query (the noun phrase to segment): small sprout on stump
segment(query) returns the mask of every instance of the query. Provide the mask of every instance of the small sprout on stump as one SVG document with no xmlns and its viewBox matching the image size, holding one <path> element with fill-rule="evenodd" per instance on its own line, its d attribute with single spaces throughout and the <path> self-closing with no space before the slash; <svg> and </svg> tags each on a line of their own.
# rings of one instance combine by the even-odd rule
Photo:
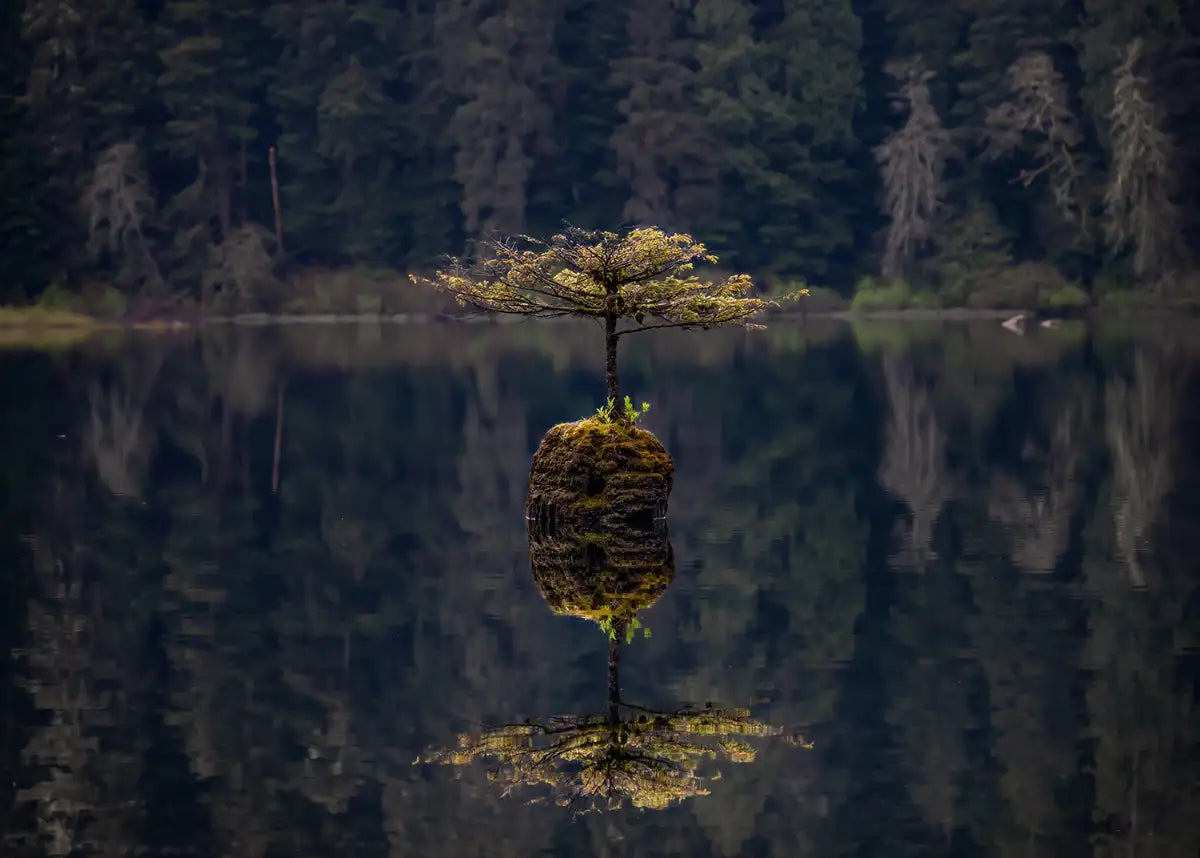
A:
<svg viewBox="0 0 1200 858">
<path fill-rule="evenodd" d="M 624 399 L 624 407 L 623 412 L 617 407 L 613 399 L 608 399 L 605 405 L 597 409 L 596 417 L 601 423 L 610 424 L 616 422 L 622 418 L 630 424 L 634 424 L 647 413 L 650 407 L 649 403 L 643 402 L 640 410 L 635 408 L 630 397 L 626 395 Z"/>
</svg>

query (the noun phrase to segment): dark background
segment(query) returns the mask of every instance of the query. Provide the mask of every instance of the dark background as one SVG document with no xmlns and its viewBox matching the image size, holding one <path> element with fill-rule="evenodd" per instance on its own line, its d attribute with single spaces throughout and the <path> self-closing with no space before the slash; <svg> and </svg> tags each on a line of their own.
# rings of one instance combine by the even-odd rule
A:
<svg viewBox="0 0 1200 858">
<path fill-rule="evenodd" d="M 1200 6 L 1192 0 L 570 0 L 280 0 L 11 0 L 0 13 L 0 301 L 34 300 L 52 283 L 70 295 L 91 280 L 114 281 L 126 295 L 191 295 L 207 303 L 237 290 L 242 306 L 272 310 L 282 299 L 250 284 L 261 256 L 281 268 L 352 265 L 422 271 L 480 235 L 555 231 L 565 219 L 590 228 L 642 222 L 695 233 L 730 266 L 771 282 L 800 278 L 848 293 L 859 276 L 877 274 L 893 207 L 886 205 L 876 152 L 911 116 L 888 64 L 917 62 L 930 73 L 929 102 L 952 152 L 938 181 L 939 207 L 902 271 L 961 305 L 989 277 L 1024 262 L 1019 282 L 1076 280 L 1092 291 L 1170 276 L 1190 284 L 1199 222 Z M 989 112 L 1015 99 L 1006 71 L 1018 58 L 1040 52 L 1051 59 L 1057 96 L 1075 134 L 1065 149 L 1077 174 L 1067 220 L 1053 201 L 1051 171 L 1020 181 L 1045 165 L 1046 133 L 1026 132 L 1001 158 L 987 159 Z M 1138 149 L 1123 163 L 1111 109 L 1122 99 L 1142 112 L 1165 143 L 1153 160 Z M 1132 195 L 1134 238 L 1114 232 L 1105 193 L 1119 182 Z M 267 155 L 277 146 L 286 256 L 275 245 Z M 1120 72 L 1134 39 L 1142 41 L 1138 59 Z M 1154 245 L 1139 261 L 1138 240 Z"/>
</svg>

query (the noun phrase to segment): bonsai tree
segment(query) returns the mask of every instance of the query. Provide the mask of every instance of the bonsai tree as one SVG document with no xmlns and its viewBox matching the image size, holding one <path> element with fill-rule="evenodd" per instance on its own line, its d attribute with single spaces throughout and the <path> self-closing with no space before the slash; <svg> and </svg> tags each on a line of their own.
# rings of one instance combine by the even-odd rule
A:
<svg viewBox="0 0 1200 858">
<path fill-rule="evenodd" d="M 748 295 L 753 285 L 748 274 L 706 280 L 692 273 L 698 262 L 716 263 L 718 258 L 687 234 L 669 234 L 655 227 L 634 228 L 621 234 L 570 227 L 546 242 L 524 236 L 487 241 L 482 245 L 491 255 L 469 262 L 455 258 L 431 279 L 413 277 L 414 282 L 426 283 L 453 296 L 460 304 L 487 311 L 536 317 L 572 316 L 595 319 L 605 326 L 607 397 L 618 417 L 625 414 L 617 367 L 617 349 L 620 338 L 636 332 L 667 328 L 710 328 L 749 323 L 749 319 L 775 303 Z"/>
</svg>

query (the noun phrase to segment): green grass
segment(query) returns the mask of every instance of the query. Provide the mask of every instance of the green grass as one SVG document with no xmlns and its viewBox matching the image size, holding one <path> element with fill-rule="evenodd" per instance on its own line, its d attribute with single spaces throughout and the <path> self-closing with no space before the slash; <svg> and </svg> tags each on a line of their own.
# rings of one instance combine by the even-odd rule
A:
<svg viewBox="0 0 1200 858">
<path fill-rule="evenodd" d="M 66 310 L 58 310 L 37 306 L 0 307 L 0 349 L 26 349 L 41 350 L 71 347 L 89 338 L 93 333 L 106 327 L 102 322 L 84 314 Z"/>
<path fill-rule="evenodd" d="M 103 326 L 102 322 L 86 314 L 70 310 L 49 308 L 41 306 L 23 306 L 21 307 L 0 307 L 0 326 L 7 327 L 42 328 L 88 328 L 92 329 Z"/>
</svg>

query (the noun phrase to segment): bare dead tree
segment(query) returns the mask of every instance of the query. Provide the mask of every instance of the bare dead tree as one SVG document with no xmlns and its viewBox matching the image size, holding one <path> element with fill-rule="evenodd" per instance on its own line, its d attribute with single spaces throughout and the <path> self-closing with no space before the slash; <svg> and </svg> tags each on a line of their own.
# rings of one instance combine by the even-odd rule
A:
<svg viewBox="0 0 1200 858">
<path fill-rule="evenodd" d="M 82 196 L 82 203 L 88 218 L 89 229 L 88 250 L 95 258 L 106 252 L 119 260 L 118 281 L 130 285 L 141 283 L 161 284 L 162 277 L 144 230 L 155 212 L 155 202 L 136 143 L 126 142 L 112 146 L 101 154 Z"/>
<path fill-rule="evenodd" d="M 1020 170 L 1017 180 L 1026 188 L 1045 175 L 1057 208 L 1066 221 L 1086 227 L 1086 207 L 1079 198 L 1082 167 L 1077 151 L 1082 141 L 1077 119 L 1070 106 L 1068 87 L 1047 53 L 1033 52 L 1020 57 L 1006 71 L 1011 98 L 988 110 L 984 132 L 987 157 L 996 158 L 1027 148 L 1037 161 L 1037 167 Z"/>
<path fill-rule="evenodd" d="M 875 150 L 875 155 L 881 167 L 884 190 L 884 210 L 890 217 L 882 268 L 884 277 L 895 278 L 903 275 L 922 245 L 932 237 L 934 219 L 942 193 L 942 174 L 953 149 L 949 134 L 943 126 L 932 101 L 928 83 L 936 74 L 924 68 L 919 58 L 888 64 L 887 71 L 899 84 L 893 97 L 898 109 L 908 111 L 906 123 Z"/>
<path fill-rule="evenodd" d="M 258 224 L 248 223 L 235 229 L 219 244 L 212 248 L 209 266 L 201 279 L 208 302 L 218 293 L 232 301 L 252 301 L 277 284 L 274 269 L 274 255 L 271 248 L 274 236 Z"/>
<path fill-rule="evenodd" d="M 902 358 L 889 354 L 882 361 L 890 408 L 886 447 L 879 477 L 882 485 L 908 506 L 910 517 L 905 535 L 908 544 L 902 556 L 903 562 L 923 570 L 927 560 L 934 556 L 930 549 L 934 526 L 952 488 L 945 462 L 945 435 L 939 425 L 929 393 L 916 379 L 911 369 Z"/>
<path fill-rule="evenodd" d="M 1111 248 L 1116 252 L 1132 245 L 1134 272 L 1140 276 L 1161 273 L 1166 267 L 1175 248 L 1178 228 L 1178 212 L 1169 195 L 1174 144 L 1163 127 L 1162 109 L 1154 100 L 1148 76 L 1141 70 L 1142 42 L 1136 38 L 1129 46 L 1116 71 L 1110 115 L 1112 151 L 1109 179 L 1104 198 L 1107 219 L 1106 230 Z"/>
<path fill-rule="evenodd" d="M 1170 435 L 1176 395 L 1164 365 L 1142 352 L 1136 357 L 1133 381 L 1115 380 L 1109 383 L 1106 394 L 1107 428 L 1114 482 L 1114 519 L 1117 547 L 1128 568 L 1131 581 L 1135 586 L 1146 586 L 1147 580 L 1139 555 L 1145 547 L 1144 540 L 1158 513 L 1161 503 L 1172 483 Z"/>
</svg>

